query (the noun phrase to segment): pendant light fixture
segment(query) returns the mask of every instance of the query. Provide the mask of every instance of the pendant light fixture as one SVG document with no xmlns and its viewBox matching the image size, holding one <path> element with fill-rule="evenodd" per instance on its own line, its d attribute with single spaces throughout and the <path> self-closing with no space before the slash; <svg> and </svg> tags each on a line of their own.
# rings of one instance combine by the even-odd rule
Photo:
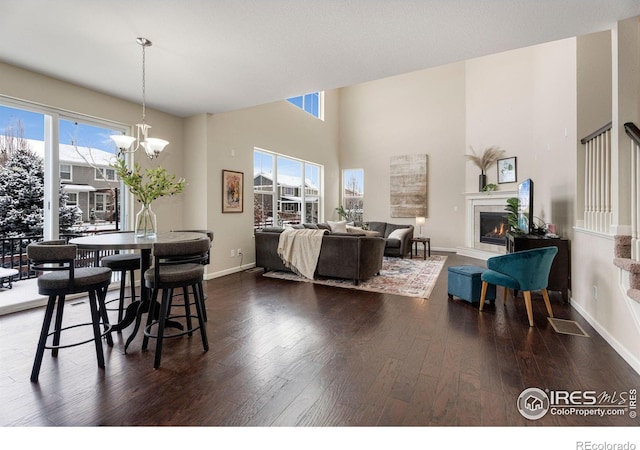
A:
<svg viewBox="0 0 640 450">
<path fill-rule="evenodd" d="M 124 135 L 111 135 L 110 137 L 116 144 L 120 151 L 120 154 L 127 153 L 133 153 L 142 147 L 149 158 L 157 157 L 159 154 L 169 142 L 162 139 L 149 137 L 148 134 L 151 126 L 146 123 L 146 94 L 145 49 L 153 44 L 151 41 L 143 37 L 139 37 L 135 40 L 142 48 L 142 119 L 141 123 L 136 124 L 137 130 L 136 137 Z M 131 146 L 137 141 L 135 148 L 131 151 Z"/>
</svg>

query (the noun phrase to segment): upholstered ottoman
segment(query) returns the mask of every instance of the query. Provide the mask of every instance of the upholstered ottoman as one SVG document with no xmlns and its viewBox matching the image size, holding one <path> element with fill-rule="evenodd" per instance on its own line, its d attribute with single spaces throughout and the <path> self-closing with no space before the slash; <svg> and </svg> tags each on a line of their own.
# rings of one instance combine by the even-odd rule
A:
<svg viewBox="0 0 640 450">
<path fill-rule="evenodd" d="M 454 266 L 448 268 L 448 294 L 449 298 L 458 297 L 471 303 L 479 303 L 481 295 L 481 289 L 482 285 L 481 276 L 485 269 L 479 267 L 466 265 Z M 496 286 L 489 283 L 486 295 L 486 300 L 493 302 L 496 297 Z"/>
</svg>

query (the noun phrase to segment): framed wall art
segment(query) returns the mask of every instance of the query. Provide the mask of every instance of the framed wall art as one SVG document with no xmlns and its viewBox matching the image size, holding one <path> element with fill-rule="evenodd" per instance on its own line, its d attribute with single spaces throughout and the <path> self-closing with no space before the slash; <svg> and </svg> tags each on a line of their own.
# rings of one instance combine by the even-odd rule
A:
<svg viewBox="0 0 640 450">
<path fill-rule="evenodd" d="M 244 176 L 243 172 L 239 172 L 228 170 L 222 170 L 222 213 L 243 213 L 243 204 Z"/>
<path fill-rule="evenodd" d="M 497 162 L 498 179 L 498 183 L 511 183 L 517 181 L 516 157 L 512 157 L 508 158 L 500 159 Z"/>
<path fill-rule="evenodd" d="M 428 155 L 424 154 L 411 155 L 392 156 L 390 163 L 390 216 L 393 218 L 406 218 L 427 217 L 427 181 Z"/>
</svg>

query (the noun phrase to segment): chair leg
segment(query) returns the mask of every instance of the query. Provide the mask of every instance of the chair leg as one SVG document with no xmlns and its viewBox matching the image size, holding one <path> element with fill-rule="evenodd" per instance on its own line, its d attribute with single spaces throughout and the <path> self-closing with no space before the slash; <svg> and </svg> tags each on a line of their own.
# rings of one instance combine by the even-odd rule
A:
<svg viewBox="0 0 640 450">
<path fill-rule="evenodd" d="M 58 353 L 58 347 L 60 343 L 62 323 L 63 313 L 65 302 L 65 297 L 66 296 L 62 295 L 58 297 L 56 316 L 54 327 L 53 343 L 52 356 L 57 357 Z"/>
<path fill-rule="evenodd" d="M 486 294 L 488 287 L 488 282 L 483 281 L 482 283 L 481 292 L 481 296 L 480 300 L 479 311 L 482 311 L 485 301 Z"/>
<path fill-rule="evenodd" d="M 527 312 L 529 323 L 532 328 L 534 326 L 533 317 L 532 307 L 531 296 L 531 292 L 529 291 L 523 291 L 523 295 L 525 300 L 525 305 Z"/>
<path fill-rule="evenodd" d="M 38 343 L 35 357 L 30 380 L 33 382 L 37 382 L 41 365 L 43 358 L 47 337 L 49 330 L 57 297 L 55 296 L 50 296 L 47 305 L 40 335 Z"/>
<path fill-rule="evenodd" d="M 134 303 L 136 298 L 135 289 L 135 270 L 131 270 L 129 271 L 130 279 L 130 289 L 131 295 L 130 293 L 131 299 L 131 303 Z"/>
<path fill-rule="evenodd" d="M 188 332 L 188 336 L 192 336 L 192 331 L 193 327 L 192 326 L 190 302 L 189 298 L 188 289 L 188 285 L 183 288 L 183 294 L 186 322 Z M 195 295 L 195 289 L 194 291 L 194 297 L 197 302 L 197 298 Z"/>
<path fill-rule="evenodd" d="M 545 288 L 546 289 L 542 289 L 542 293 L 543 297 L 549 316 L 549 317 L 553 318 L 554 317 L 549 297 L 547 289 Z"/>
<path fill-rule="evenodd" d="M 205 323 L 206 319 L 204 315 L 204 298 L 202 295 L 202 288 L 200 283 L 193 288 L 196 308 L 203 346 L 204 352 L 209 350 L 208 338 L 207 336 Z"/>
<path fill-rule="evenodd" d="M 197 290 L 199 291 L 199 295 L 200 295 L 202 299 L 203 309 L 202 313 L 203 315 L 203 320 L 206 322 L 208 319 L 207 314 L 205 301 L 206 299 L 203 288 L 202 283 L 197 284 Z"/>
<path fill-rule="evenodd" d="M 118 322 L 121 322 L 123 318 L 124 308 L 124 302 L 126 282 L 126 271 L 122 271 L 121 276 L 119 296 L 118 307 Z M 120 329 L 118 332 L 121 333 Z"/>
<path fill-rule="evenodd" d="M 150 326 L 155 316 L 157 316 L 156 311 L 157 299 L 158 293 L 158 289 L 153 289 L 152 291 L 147 318 L 146 327 L 145 325 L 144 331 Z M 144 332 L 143 337 L 142 350 L 146 350 L 148 345 L 149 337 L 146 332 Z M 136 322 L 136 328 L 133 332 L 137 332 L 138 322 Z"/>
<path fill-rule="evenodd" d="M 103 351 L 101 334 L 100 327 L 100 313 L 98 312 L 98 308 L 96 295 L 96 291 L 89 291 L 89 302 L 91 313 L 93 333 L 94 333 L 94 339 L 98 364 L 99 368 L 105 368 L 105 364 Z"/>
<path fill-rule="evenodd" d="M 503 297 L 505 305 L 508 299 L 509 290 L 508 289 L 505 285 L 503 291 Z"/>
<path fill-rule="evenodd" d="M 163 293 L 161 309 L 160 314 L 158 320 L 158 327 L 156 347 L 154 363 L 154 368 L 157 369 L 160 367 L 164 334 L 164 330 L 166 321 L 168 314 L 169 306 L 171 298 L 171 293 L 169 289 L 163 289 Z"/>
<path fill-rule="evenodd" d="M 96 292 L 97 298 L 97 305 L 99 314 L 101 317 L 102 321 L 106 334 L 106 340 L 108 345 L 112 347 L 113 345 L 113 341 L 110 328 L 111 328 L 105 301 L 106 297 L 107 288 L 101 289 Z"/>
</svg>

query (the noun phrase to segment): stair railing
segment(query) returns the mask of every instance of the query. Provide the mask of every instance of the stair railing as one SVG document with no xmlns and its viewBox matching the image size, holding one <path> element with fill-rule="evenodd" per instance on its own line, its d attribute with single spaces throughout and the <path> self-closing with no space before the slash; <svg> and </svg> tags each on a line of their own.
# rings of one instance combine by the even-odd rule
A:
<svg viewBox="0 0 640 450">
<path fill-rule="evenodd" d="M 629 122 L 624 124 L 625 132 L 631 139 L 631 260 L 640 261 L 640 208 L 639 204 L 640 200 L 640 129 L 633 123 Z"/>
<path fill-rule="evenodd" d="M 605 233 L 609 232 L 612 219 L 611 180 L 611 134 L 612 124 L 611 122 L 580 140 L 585 147 L 584 219 L 584 227 L 589 230 Z"/>
</svg>

